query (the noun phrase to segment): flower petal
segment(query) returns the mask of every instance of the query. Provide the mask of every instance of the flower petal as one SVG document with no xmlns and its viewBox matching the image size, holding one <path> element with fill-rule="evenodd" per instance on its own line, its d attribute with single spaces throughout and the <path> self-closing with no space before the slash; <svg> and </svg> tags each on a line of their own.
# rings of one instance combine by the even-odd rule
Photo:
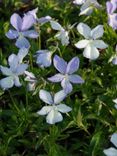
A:
<svg viewBox="0 0 117 156">
<path fill-rule="evenodd" d="M 111 140 L 110 140 L 117 148 L 117 133 L 115 133 L 111 136 Z M 116 154 L 117 154 L 117 153 L 116 152 Z"/>
<path fill-rule="evenodd" d="M 44 102 L 48 104 L 53 104 L 54 102 L 52 96 L 48 91 L 44 90 L 40 90 L 39 95 L 40 99 Z"/>
<path fill-rule="evenodd" d="M 19 51 L 17 57 L 18 55 L 19 63 L 22 63 L 23 58 L 28 54 L 28 49 L 26 48 L 21 48 Z"/>
<path fill-rule="evenodd" d="M 14 84 L 13 77 L 9 76 L 9 77 L 4 78 L 0 80 L 0 84 L 1 88 L 5 90 L 5 89 L 12 88 Z"/>
<path fill-rule="evenodd" d="M 14 39 L 18 37 L 19 36 L 17 31 L 10 29 L 6 34 L 6 36 L 10 39 Z"/>
<path fill-rule="evenodd" d="M 78 75 L 72 74 L 74 75 L 69 75 L 69 81 L 73 83 L 75 83 L 78 84 L 76 83 L 80 84 L 84 83 L 84 80 Z"/>
<path fill-rule="evenodd" d="M 12 71 L 8 68 L 6 67 L 0 66 L 0 69 L 3 75 L 9 76 L 12 75 Z"/>
<path fill-rule="evenodd" d="M 72 110 L 72 108 L 64 104 L 61 104 L 57 105 L 58 112 L 59 111 L 63 113 L 66 113 Z"/>
<path fill-rule="evenodd" d="M 116 104 L 117 104 L 117 98 L 112 101 Z"/>
<path fill-rule="evenodd" d="M 91 36 L 91 28 L 87 25 L 83 23 L 79 23 L 77 27 L 78 32 L 82 35 L 87 39 L 89 39 Z"/>
<path fill-rule="evenodd" d="M 91 6 L 87 7 L 89 8 L 82 9 L 82 6 L 80 10 L 82 11 L 80 13 L 79 16 L 82 15 L 90 15 L 93 11 L 94 8 Z"/>
<path fill-rule="evenodd" d="M 63 79 L 61 83 L 61 85 L 63 88 L 66 94 L 70 93 L 73 89 L 72 84 L 68 81 L 70 80 Z"/>
<path fill-rule="evenodd" d="M 44 106 L 42 109 L 37 112 L 39 115 L 45 115 L 49 113 L 52 109 L 53 106 Z"/>
<path fill-rule="evenodd" d="M 93 44 L 96 48 L 103 49 L 107 48 L 109 46 L 103 42 L 105 41 L 99 40 L 95 40 L 94 39 Z"/>
<path fill-rule="evenodd" d="M 50 124 L 54 124 L 63 120 L 63 118 L 60 112 L 56 111 L 57 110 L 52 109 L 48 114 L 46 118 L 46 122 Z"/>
<path fill-rule="evenodd" d="M 109 14 L 109 18 L 108 22 L 111 27 L 116 30 L 117 28 L 117 13 L 112 13 L 114 14 Z"/>
<path fill-rule="evenodd" d="M 99 38 L 102 37 L 104 32 L 103 25 L 100 25 L 96 26 L 93 30 L 92 28 L 91 35 L 94 40 Z"/>
<path fill-rule="evenodd" d="M 38 23 L 44 24 L 48 22 L 52 19 L 50 16 L 44 16 L 46 17 L 42 17 L 38 19 Z"/>
<path fill-rule="evenodd" d="M 60 32 L 63 28 L 62 27 L 58 22 L 54 21 L 51 20 L 50 22 L 52 29 L 56 30 L 60 30 Z"/>
<path fill-rule="evenodd" d="M 18 75 L 22 75 L 28 67 L 28 64 L 19 64 L 16 70 L 16 74 Z"/>
<path fill-rule="evenodd" d="M 50 81 L 53 82 L 61 82 L 63 80 L 64 76 L 65 75 L 59 74 L 57 74 L 47 79 Z"/>
<path fill-rule="evenodd" d="M 29 42 L 26 38 L 22 37 L 19 37 L 16 42 L 15 45 L 19 48 L 29 48 L 30 47 L 30 43 Z"/>
<path fill-rule="evenodd" d="M 13 73 L 16 69 L 18 65 L 19 61 L 17 55 L 13 54 L 12 54 L 8 57 L 8 61 L 11 71 L 13 71 Z"/>
<path fill-rule="evenodd" d="M 84 50 L 83 52 L 83 56 L 89 59 L 94 60 L 98 58 L 99 56 L 99 51 L 97 50 L 98 49 L 93 46 L 93 45 L 88 45 Z"/>
<path fill-rule="evenodd" d="M 79 58 L 77 57 L 75 57 L 71 59 L 71 62 L 70 60 L 67 66 L 66 72 L 67 74 L 71 74 L 77 71 L 79 67 Z"/>
<path fill-rule="evenodd" d="M 32 27 L 33 25 L 36 21 L 34 17 L 32 16 L 34 15 L 25 14 L 23 18 L 22 26 L 21 30 L 24 31 L 25 31 Z"/>
<path fill-rule="evenodd" d="M 61 58 L 57 55 L 55 55 L 53 60 L 55 68 L 61 73 L 64 74 L 66 71 L 67 66 L 67 62 L 63 61 L 65 60 Z"/>
<path fill-rule="evenodd" d="M 14 81 L 15 86 L 20 87 L 21 85 L 20 80 L 19 82 L 19 77 L 17 76 L 15 76 Z"/>
<path fill-rule="evenodd" d="M 113 6 L 111 2 L 107 1 L 106 3 L 107 13 L 109 14 L 113 13 L 112 10 Z"/>
<path fill-rule="evenodd" d="M 21 29 L 22 24 L 22 20 L 20 16 L 17 14 L 15 13 L 11 16 L 10 21 L 11 25 L 18 31 L 22 30 Z"/>
<path fill-rule="evenodd" d="M 82 49 L 80 48 L 85 48 L 89 42 L 89 40 L 80 40 L 82 41 L 78 41 L 75 45 L 77 48 Z"/>
<path fill-rule="evenodd" d="M 58 104 L 65 99 L 67 95 L 64 90 L 60 90 L 62 91 L 57 92 L 54 97 L 54 104 Z"/>
<path fill-rule="evenodd" d="M 104 154 L 106 154 L 106 156 L 117 156 L 117 150 L 116 149 L 111 147 L 112 148 L 109 148 L 105 150 L 104 149 Z"/>
<path fill-rule="evenodd" d="M 32 38 L 36 38 L 40 35 L 34 30 L 28 30 L 30 31 L 25 31 L 21 33 L 26 37 Z"/>
</svg>

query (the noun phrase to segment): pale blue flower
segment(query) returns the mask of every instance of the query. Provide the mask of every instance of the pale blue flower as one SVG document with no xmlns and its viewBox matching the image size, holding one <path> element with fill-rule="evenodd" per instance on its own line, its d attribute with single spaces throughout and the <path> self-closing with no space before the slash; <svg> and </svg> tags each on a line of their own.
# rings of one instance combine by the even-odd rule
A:
<svg viewBox="0 0 117 156">
<path fill-rule="evenodd" d="M 55 36 L 57 39 L 61 41 L 62 45 L 66 45 L 66 47 L 69 43 L 69 40 L 68 31 L 65 30 L 58 22 L 51 20 L 50 22 L 52 29 L 57 30 L 58 30 L 58 32 Z"/>
<path fill-rule="evenodd" d="M 53 53 L 47 50 L 40 50 L 36 52 L 36 58 L 37 58 L 36 62 L 39 66 L 43 68 L 43 67 L 47 67 L 51 66 L 52 60 L 52 55 Z"/>
<path fill-rule="evenodd" d="M 40 99 L 44 102 L 48 104 L 49 104 L 49 106 L 45 106 L 40 110 L 37 112 L 39 115 L 47 115 L 46 118 L 46 122 L 50 124 L 54 124 L 63 120 L 62 114 L 60 113 L 66 113 L 72 110 L 71 107 L 68 106 L 60 102 L 64 100 L 67 95 L 66 94 L 64 91 L 65 90 L 62 90 L 58 92 L 57 92 L 53 97 L 51 93 L 45 90 L 40 90 L 39 95 Z"/>
<path fill-rule="evenodd" d="M 109 148 L 104 150 L 104 154 L 107 156 L 117 156 L 117 133 L 114 133 L 111 137 L 110 141 L 113 143 L 116 148 L 112 147 Z"/>
<path fill-rule="evenodd" d="M 87 25 L 83 23 L 79 23 L 77 27 L 78 32 L 86 38 L 82 40 L 77 42 L 75 45 L 76 47 L 80 49 L 84 48 L 83 55 L 85 57 L 89 59 L 94 60 L 98 58 L 99 56 L 99 52 L 98 48 L 100 49 L 104 49 L 108 47 L 108 45 L 103 42 L 105 41 L 101 40 L 98 39 L 102 37 L 104 32 L 103 27 L 103 25 L 99 25 L 95 27 L 95 28 L 91 30 L 91 28 Z"/>
<path fill-rule="evenodd" d="M 3 90 L 10 88 L 12 88 L 15 84 L 15 86 L 20 87 L 21 85 L 20 81 L 19 80 L 19 76 L 23 74 L 24 74 L 25 70 L 29 67 L 27 66 L 29 65 L 22 63 L 23 58 L 28 54 L 28 49 L 24 48 L 23 48 L 21 49 L 20 49 L 18 54 L 17 55 L 15 54 L 11 54 L 8 59 L 8 63 L 10 67 L 8 68 L 9 67 L 0 66 L 0 69 L 3 75 L 6 75 L 7 77 L 0 80 L 0 84 L 1 88 L 5 89 Z"/>
<path fill-rule="evenodd" d="M 56 54 L 53 60 L 55 68 L 61 73 L 59 73 L 47 79 L 50 81 L 53 82 L 61 82 L 61 85 L 63 89 L 64 89 L 66 93 L 70 93 L 73 90 L 72 83 L 75 84 L 80 84 L 84 83 L 84 80 L 78 75 L 73 73 L 76 72 L 78 70 L 79 66 L 79 58 L 77 57 L 72 58 L 71 61 L 68 62 L 68 63 L 58 56 Z"/>
<path fill-rule="evenodd" d="M 22 48 L 23 47 L 28 48 L 30 47 L 30 43 L 29 42 L 26 38 L 26 37 L 31 38 L 37 38 L 39 35 L 36 31 L 32 29 L 30 31 L 30 28 L 34 25 L 35 21 L 34 17 L 31 15 L 27 15 L 26 13 L 22 19 L 18 14 L 15 13 L 11 16 L 10 21 L 11 25 L 17 30 L 11 29 L 6 33 L 6 36 L 10 39 L 16 39 L 16 43 L 15 44 L 18 48 Z"/>
</svg>

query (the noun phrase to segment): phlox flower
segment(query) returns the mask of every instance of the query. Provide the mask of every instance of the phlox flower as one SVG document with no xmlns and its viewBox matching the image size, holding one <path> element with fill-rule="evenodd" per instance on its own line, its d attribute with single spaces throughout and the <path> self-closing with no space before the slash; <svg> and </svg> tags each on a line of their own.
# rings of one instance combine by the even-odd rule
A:
<svg viewBox="0 0 117 156">
<path fill-rule="evenodd" d="M 74 0 L 73 3 L 77 5 L 81 5 L 85 3 L 87 1 L 85 0 Z"/>
<path fill-rule="evenodd" d="M 111 137 L 110 141 L 113 143 L 116 148 L 111 147 L 107 149 L 104 150 L 104 154 L 107 156 L 117 156 L 117 133 L 114 133 Z"/>
<path fill-rule="evenodd" d="M 69 43 L 69 40 L 68 31 L 65 30 L 58 22 L 51 20 L 50 22 L 52 29 L 57 30 L 58 30 L 58 33 L 54 36 L 59 40 L 60 40 L 62 45 L 66 45 L 66 47 Z"/>
<path fill-rule="evenodd" d="M 117 28 L 117 13 L 114 12 L 117 10 L 117 0 L 110 0 L 112 1 L 108 1 L 107 0 L 106 5 L 108 16 L 108 22 L 111 27 L 116 30 Z"/>
<path fill-rule="evenodd" d="M 48 22 L 52 19 L 50 16 L 46 16 L 44 17 L 38 18 L 36 14 L 38 12 L 38 8 L 37 8 L 35 9 L 34 9 L 30 11 L 27 12 L 28 15 L 31 15 L 35 18 L 36 22 L 41 24 L 42 25 Z"/>
<path fill-rule="evenodd" d="M 79 23 L 77 27 L 78 32 L 86 38 L 82 40 L 77 42 L 75 45 L 76 47 L 80 49 L 84 48 L 83 55 L 85 57 L 89 59 L 94 60 L 98 58 L 99 56 L 99 52 L 97 48 L 102 49 L 104 49 L 108 47 L 108 45 L 106 44 L 101 40 L 98 39 L 102 37 L 104 32 L 103 27 L 102 25 L 99 25 L 95 27 L 95 28 L 91 30 L 91 28 L 87 25 L 83 23 Z"/>
<path fill-rule="evenodd" d="M 71 107 L 68 106 L 62 103 L 61 102 L 65 99 L 66 95 L 66 93 L 62 90 L 58 92 L 53 96 L 48 91 L 44 90 L 40 90 L 39 95 L 40 99 L 44 102 L 48 104 L 49 104 L 49 106 L 45 106 L 40 110 L 37 112 L 39 115 L 47 115 L 46 118 L 46 122 L 50 124 L 54 124 L 63 120 L 62 114 L 60 113 L 66 113 L 72 110 Z"/>
<path fill-rule="evenodd" d="M 14 87 L 12 86 L 14 85 L 18 87 L 22 86 L 21 85 L 20 81 L 19 80 L 19 76 L 23 74 L 28 67 L 28 64 L 26 64 L 22 63 L 23 58 L 28 54 L 28 49 L 24 48 L 20 49 L 18 54 L 17 55 L 13 54 L 10 55 L 8 59 L 8 63 L 10 67 L 8 68 L 9 67 L 0 66 L 0 69 L 3 75 L 6 75 L 7 77 L 0 80 L 0 84 L 1 88 L 5 89 L 3 90 L 10 88 Z"/>
<path fill-rule="evenodd" d="M 47 67 L 51 66 L 52 60 L 52 54 L 54 54 L 50 51 L 46 50 L 41 50 L 37 51 L 35 56 L 36 56 L 37 59 L 36 62 L 39 66 L 43 68 L 43 67 Z"/>
<path fill-rule="evenodd" d="M 26 13 L 22 19 L 17 13 L 15 13 L 11 16 L 10 21 L 11 25 L 17 30 L 11 29 L 6 33 L 6 36 L 10 39 L 16 39 L 16 43 L 15 44 L 18 48 L 22 48 L 23 47 L 28 48 L 30 47 L 30 43 L 29 42 L 26 38 L 26 37 L 31 38 L 36 38 L 38 37 L 38 33 L 35 30 L 31 29 L 30 29 L 33 25 L 35 22 L 35 20 L 33 16 L 28 14 L 28 16 Z"/>
<path fill-rule="evenodd" d="M 24 80 L 28 82 L 28 83 L 27 87 L 28 91 L 32 91 L 35 90 L 36 85 L 37 81 L 36 77 L 35 76 L 32 72 L 24 71 L 26 72 L 24 72 L 26 76 Z"/>
<path fill-rule="evenodd" d="M 61 85 L 63 89 L 64 89 L 66 93 L 70 93 L 73 90 L 72 83 L 75 84 L 80 84 L 84 83 L 84 80 L 78 75 L 73 73 L 76 72 L 78 70 L 79 66 L 79 58 L 77 57 L 72 58 L 68 63 L 58 56 L 56 54 L 53 60 L 55 68 L 61 73 L 59 73 L 47 79 L 50 81 L 53 82 L 61 82 Z"/>
</svg>

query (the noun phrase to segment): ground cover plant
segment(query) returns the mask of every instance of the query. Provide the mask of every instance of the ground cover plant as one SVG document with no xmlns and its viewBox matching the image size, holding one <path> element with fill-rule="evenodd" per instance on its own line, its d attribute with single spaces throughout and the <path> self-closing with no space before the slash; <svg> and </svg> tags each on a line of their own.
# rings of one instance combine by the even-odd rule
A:
<svg viewBox="0 0 117 156">
<path fill-rule="evenodd" d="M 117 69 L 117 0 L 100 1 L 94 0 L 32 0 L 34 1 L 26 0 L 19 1 L 17 0 L 0 1 L 0 156 L 84 156 L 117 156 Z"/>
</svg>

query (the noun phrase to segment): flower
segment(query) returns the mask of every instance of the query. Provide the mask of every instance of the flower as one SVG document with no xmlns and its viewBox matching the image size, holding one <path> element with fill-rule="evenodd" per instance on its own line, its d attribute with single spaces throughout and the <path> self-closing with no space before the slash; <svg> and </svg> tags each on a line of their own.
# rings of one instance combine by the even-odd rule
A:
<svg viewBox="0 0 117 156">
<path fill-rule="evenodd" d="M 43 68 L 43 67 L 47 67 L 51 66 L 52 60 L 51 61 L 52 54 L 53 53 L 47 50 L 40 50 L 36 52 L 36 56 L 37 58 L 36 62 L 39 66 Z"/>
<path fill-rule="evenodd" d="M 117 28 L 117 13 L 113 13 L 116 11 L 117 7 L 117 0 L 112 0 L 107 2 L 106 1 L 106 5 L 108 16 L 108 22 L 111 27 L 116 30 Z"/>
<path fill-rule="evenodd" d="M 78 15 L 90 15 L 93 11 L 95 8 L 99 8 L 97 9 L 101 8 L 101 5 L 96 1 L 98 0 L 78 0 L 80 1 L 76 0 L 74 3 L 78 5 L 82 5 L 80 9 L 80 14 Z"/>
<path fill-rule="evenodd" d="M 108 47 L 108 45 L 106 44 L 101 40 L 98 39 L 103 36 L 104 30 L 103 31 L 103 26 L 101 25 L 96 26 L 95 28 L 91 30 L 91 28 L 87 25 L 83 23 L 79 23 L 77 27 L 78 32 L 86 38 L 82 40 L 77 42 L 75 45 L 76 47 L 80 49 L 84 48 L 83 55 L 83 56 L 92 60 L 94 60 L 98 58 L 99 56 L 99 52 L 97 48 L 102 49 L 104 49 Z"/>
<path fill-rule="evenodd" d="M 6 36 L 10 39 L 17 39 L 15 44 L 18 48 L 22 48 L 23 47 L 28 48 L 30 47 L 30 43 L 29 42 L 26 38 L 26 37 L 31 38 L 36 38 L 38 37 L 38 33 L 34 30 L 28 30 L 32 27 L 35 22 L 35 20 L 33 16 L 31 15 L 27 15 L 26 13 L 22 19 L 18 14 L 15 13 L 11 16 L 10 21 L 11 25 L 17 30 L 10 29 L 6 34 Z"/>
<path fill-rule="evenodd" d="M 53 82 L 61 82 L 61 86 L 62 86 L 66 93 L 70 93 L 71 92 L 73 88 L 71 83 L 77 84 L 81 84 L 85 82 L 84 81 L 79 75 L 75 74 L 72 74 L 77 71 L 79 67 L 79 58 L 77 57 L 72 58 L 71 61 L 68 62 L 68 65 L 63 59 L 56 55 L 55 56 L 53 60 L 55 68 L 61 73 L 59 73 L 47 79 L 50 81 Z"/>
<path fill-rule="evenodd" d="M 104 150 L 104 154 L 107 156 L 117 156 L 117 149 L 112 147 Z M 111 137 L 110 141 L 114 144 L 116 148 L 117 148 L 117 133 L 114 133 Z"/>
<path fill-rule="evenodd" d="M 30 11 L 27 12 L 28 15 L 31 15 L 35 18 L 36 22 L 41 24 L 42 25 L 48 22 L 52 19 L 50 16 L 46 16 L 44 17 L 38 18 L 36 14 L 38 12 L 38 8 L 37 8 L 35 9 L 34 9 Z"/>
<path fill-rule="evenodd" d="M 10 55 L 8 59 L 8 63 L 10 67 L 11 68 L 0 66 L 0 69 L 4 76 L 5 74 L 7 77 L 0 80 L 0 84 L 1 88 L 5 89 L 3 90 L 10 88 L 14 87 L 12 86 L 14 85 L 18 87 L 22 86 L 21 85 L 20 80 L 19 82 L 19 78 L 18 76 L 22 75 L 24 72 L 28 67 L 28 65 L 27 64 L 23 64 L 22 62 L 23 58 L 27 55 L 28 51 L 29 50 L 25 48 L 21 48 L 23 49 L 20 49 L 18 54 L 17 55 L 13 54 Z"/>
<path fill-rule="evenodd" d="M 28 91 L 32 91 L 35 90 L 36 85 L 37 81 L 37 80 L 35 76 L 32 72 L 24 71 L 26 72 L 24 72 L 26 76 L 24 80 L 28 82 L 28 86 L 27 87 Z"/>
<path fill-rule="evenodd" d="M 61 101 L 65 99 L 66 95 L 66 93 L 62 90 L 58 92 L 53 96 L 47 91 L 45 90 L 40 90 L 39 95 L 40 99 L 44 102 L 48 104 L 49 104 L 49 106 L 45 106 L 40 110 L 37 112 L 39 115 L 47 115 L 46 120 L 46 122 L 50 124 L 54 124 L 63 120 L 63 118 L 61 114 L 62 113 L 66 113 L 72 110 L 69 106 L 66 105 L 61 103 Z"/>
<path fill-rule="evenodd" d="M 50 22 L 52 29 L 60 31 L 55 35 L 56 38 L 61 41 L 62 45 L 66 45 L 66 47 L 69 43 L 69 40 L 68 31 L 65 30 L 58 22 L 54 21 L 51 20 Z"/>
</svg>

